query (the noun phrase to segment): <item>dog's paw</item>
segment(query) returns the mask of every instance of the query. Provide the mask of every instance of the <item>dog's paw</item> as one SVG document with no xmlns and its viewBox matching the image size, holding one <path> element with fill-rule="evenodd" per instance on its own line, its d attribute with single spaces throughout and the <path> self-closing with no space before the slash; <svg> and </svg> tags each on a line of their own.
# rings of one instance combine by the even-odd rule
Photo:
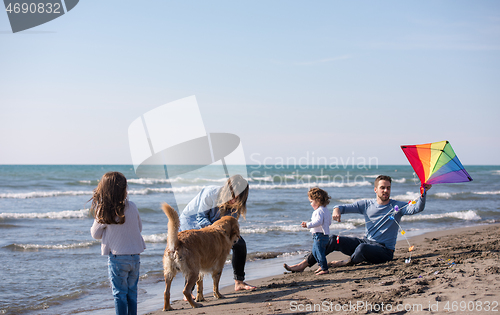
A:
<svg viewBox="0 0 500 315">
<path fill-rule="evenodd" d="M 204 306 L 200 303 L 193 302 L 193 304 L 191 304 L 193 308 L 198 308 Z"/>
<path fill-rule="evenodd" d="M 167 307 L 162 310 L 163 311 L 170 311 L 175 310 L 170 306 Z"/>
<path fill-rule="evenodd" d="M 225 297 L 225 296 L 219 293 L 218 294 L 214 293 L 214 297 L 217 299 L 224 299 Z"/>
<path fill-rule="evenodd" d="M 196 302 L 200 302 L 205 301 L 205 300 L 204 296 L 199 296 L 197 295 L 195 299 Z"/>
</svg>

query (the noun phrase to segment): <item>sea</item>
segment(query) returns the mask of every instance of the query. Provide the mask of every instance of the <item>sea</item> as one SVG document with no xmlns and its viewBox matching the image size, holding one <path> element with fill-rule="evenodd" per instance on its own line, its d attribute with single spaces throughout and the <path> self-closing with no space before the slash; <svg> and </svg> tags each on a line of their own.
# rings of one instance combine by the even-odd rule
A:
<svg viewBox="0 0 500 315">
<path fill-rule="evenodd" d="M 171 178 L 138 178 L 132 165 L 0 165 L 0 251 L 1 259 L 0 314 L 114 314 L 113 300 L 107 273 L 107 257 L 100 254 L 100 242 L 89 235 L 93 219 L 89 214 L 89 200 L 102 175 L 109 171 L 120 171 L 128 178 L 128 198 L 138 206 L 143 226 L 142 234 L 148 248 L 141 254 L 141 266 L 139 286 L 139 313 L 143 314 L 163 308 L 163 285 L 162 258 L 167 238 L 167 219 L 161 209 L 161 203 L 166 202 L 182 209 L 179 197 L 187 191 L 195 194 L 203 187 L 209 185 L 223 185 L 226 179 L 215 172 L 198 172 L 196 176 L 175 175 Z M 282 262 L 297 263 L 312 249 L 311 233 L 300 226 L 300 222 L 309 220 L 313 211 L 308 201 L 307 192 L 309 188 L 317 186 L 326 190 L 332 198 L 329 211 L 337 204 L 351 203 L 363 199 L 374 198 L 373 181 L 380 173 L 393 178 L 391 199 L 410 201 L 418 197 L 420 184 L 410 165 L 379 166 L 337 165 L 247 165 L 246 170 L 250 188 L 246 219 L 240 218 L 241 233 L 247 244 L 248 253 L 246 271 L 247 281 L 283 273 Z M 465 166 L 473 182 L 434 185 L 428 193 L 425 211 L 412 216 L 404 216 L 400 226 L 406 233 L 398 238 L 411 242 L 411 236 L 433 231 L 500 222 L 500 166 Z M 359 214 L 342 215 L 342 222 L 332 222 L 331 234 L 363 236 L 365 227 L 364 220 Z M 180 273 L 174 281 L 172 291 L 173 299 L 180 299 L 184 279 Z M 220 285 L 233 285 L 231 266 L 228 258 Z M 205 287 L 209 295 L 211 289 L 210 278 L 207 274 Z"/>
</svg>

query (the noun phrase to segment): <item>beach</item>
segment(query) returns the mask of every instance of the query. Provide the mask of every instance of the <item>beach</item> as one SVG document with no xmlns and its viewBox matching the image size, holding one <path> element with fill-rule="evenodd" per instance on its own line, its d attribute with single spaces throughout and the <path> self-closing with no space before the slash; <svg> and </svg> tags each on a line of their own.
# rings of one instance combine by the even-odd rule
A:
<svg viewBox="0 0 500 315">
<path fill-rule="evenodd" d="M 0 169 L 0 249 L 3 267 L 0 271 L 3 285 L 0 289 L 0 314 L 30 314 L 43 315 L 66 314 L 105 315 L 114 314 L 113 299 L 108 278 L 107 257 L 101 255 L 101 243 L 90 236 L 93 219 L 89 214 L 89 200 L 102 175 L 108 171 L 120 171 L 128 178 L 128 198 L 137 205 L 143 225 L 142 235 L 148 248 L 141 254 L 141 266 L 139 288 L 139 309 L 141 314 L 157 311 L 163 305 L 163 285 L 162 256 L 166 246 L 167 219 L 161 208 L 162 201 L 174 205 L 177 211 L 182 211 L 184 205 L 180 202 L 207 185 L 221 185 L 227 180 L 210 168 L 195 176 L 190 174 L 168 178 L 137 178 L 132 165 L 2 165 Z M 307 198 L 308 188 L 316 186 L 325 189 L 332 197 L 329 210 L 339 204 L 347 204 L 374 197 L 373 181 L 380 173 L 393 177 L 392 199 L 408 202 L 418 197 L 419 182 L 415 180 L 411 166 L 385 166 L 341 169 L 330 166 L 285 167 L 249 165 L 247 169 L 250 191 L 246 217 L 239 220 L 241 233 L 247 245 L 246 279 L 252 284 L 259 284 L 259 291 L 270 283 L 260 284 L 260 279 L 284 273 L 283 263 L 295 264 L 312 249 L 312 238 L 308 229 L 300 227 L 300 223 L 311 218 L 312 209 Z M 414 237 L 429 232 L 475 226 L 481 227 L 500 222 L 500 193 L 500 166 L 469 166 L 468 170 L 473 178 L 474 182 L 435 185 L 428 193 L 425 210 L 417 214 L 403 217 L 400 224 L 406 235 L 398 234 L 398 239 L 407 249 L 406 237 L 413 244 Z M 364 218 L 358 214 L 344 214 L 341 222 L 333 222 L 329 229 L 335 235 L 361 237 L 366 235 Z M 227 261 L 220 285 L 225 287 L 234 283 L 230 261 Z M 180 299 L 184 280 L 180 274 L 173 281 L 172 299 Z M 205 289 L 211 291 L 211 276 L 206 276 Z M 407 267 L 403 260 L 395 262 L 398 269 Z M 421 253 L 423 246 L 416 246 L 415 257 Z M 304 281 L 314 280 L 312 273 Z M 342 277 L 325 281 L 340 281 Z M 397 257 L 405 252 L 398 249 Z"/>
<path fill-rule="evenodd" d="M 466 314 L 477 313 L 495 313 L 499 311 L 500 291 L 498 284 L 500 280 L 499 242 L 500 224 L 489 224 L 448 230 L 436 231 L 412 237 L 409 241 L 414 247 L 409 264 L 404 261 L 409 258 L 408 243 L 403 240 L 398 242 L 393 261 L 381 264 L 362 264 L 331 269 L 329 275 L 315 276 L 316 265 L 300 273 L 290 273 L 283 270 L 283 274 L 251 282 L 258 287 L 254 292 L 234 292 L 233 286 L 225 287 L 221 292 L 225 295 L 225 299 L 217 299 L 206 293 L 202 308 L 192 309 L 186 301 L 178 300 L 171 302 L 176 314 L 272 314 L 341 313 L 364 314 L 375 312 L 397 314 L 427 314 L 456 313 Z M 340 253 L 333 253 L 328 256 L 329 261 L 346 258 Z M 159 310 L 146 314 L 151 315 L 166 314 Z"/>
</svg>

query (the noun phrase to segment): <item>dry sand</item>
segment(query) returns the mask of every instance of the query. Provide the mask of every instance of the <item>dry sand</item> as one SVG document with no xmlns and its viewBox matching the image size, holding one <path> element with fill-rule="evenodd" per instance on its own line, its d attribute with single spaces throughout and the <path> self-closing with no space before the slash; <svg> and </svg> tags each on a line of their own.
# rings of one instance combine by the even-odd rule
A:
<svg viewBox="0 0 500 315">
<path fill-rule="evenodd" d="M 288 273 L 251 282 L 259 288 L 252 292 L 234 292 L 234 288 L 230 287 L 222 290 L 226 298 L 218 300 L 211 296 L 207 296 L 202 308 L 192 309 L 186 301 L 173 301 L 172 305 L 176 314 L 300 314 L 315 313 L 364 314 L 377 312 L 387 314 L 436 314 L 449 313 L 472 314 L 495 314 L 500 312 L 500 287 L 499 240 L 500 224 L 493 224 L 427 233 L 410 239 L 410 243 L 415 246 L 410 264 L 405 263 L 405 259 L 409 257 L 408 244 L 404 241 L 398 243 L 393 261 L 378 265 L 366 264 L 330 269 L 331 274 L 318 276 L 313 273 L 317 265 L 300 273 Z M 328 256 L 329 261 L 346 258 L 338 252 Z M 152 315 L 167 314 L 160 310 L 148 314 Z"/>
</svg>

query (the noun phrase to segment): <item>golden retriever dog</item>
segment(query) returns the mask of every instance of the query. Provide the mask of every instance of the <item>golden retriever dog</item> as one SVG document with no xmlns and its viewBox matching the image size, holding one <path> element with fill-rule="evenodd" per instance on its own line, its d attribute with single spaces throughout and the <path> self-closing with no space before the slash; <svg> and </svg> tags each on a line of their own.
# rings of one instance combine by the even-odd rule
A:
<svg viewBox="0 0 500 315">
<path fill-rule="evenodd" d="M 203 292 L 203 275 L 207 273 L 211 273 L 213 280 L 213 287 L 214 297 L 218 299 L 223 297 L 219 291 L 219 282 L 224 265 L 232 246 L 236 243 L 240 236 L 238 220 L 230 216 L 225 216 L 211 225 L 198 230 L 189 230 L 178 232 L 180 224 L 178 214 L 170 205 L 163 203 L 162 208 L 169 220 L 168 224 L 167 245 L 163 258 L 163 263 L 165 282 L 166 286 L 164 294 L 164 311 L 172 310 L 170 303 L 170 293 L 171 283 L 178 271 L 182 272 L 185 276 L 186 282 L 183 292 L 184 296 L 194 309 L 203 305 L 197 302 L 204 301 Z M 193 300 L 192 293 L 195 283 L 197 286 L 197 291 L 196 302 Z"/>
</svg>

